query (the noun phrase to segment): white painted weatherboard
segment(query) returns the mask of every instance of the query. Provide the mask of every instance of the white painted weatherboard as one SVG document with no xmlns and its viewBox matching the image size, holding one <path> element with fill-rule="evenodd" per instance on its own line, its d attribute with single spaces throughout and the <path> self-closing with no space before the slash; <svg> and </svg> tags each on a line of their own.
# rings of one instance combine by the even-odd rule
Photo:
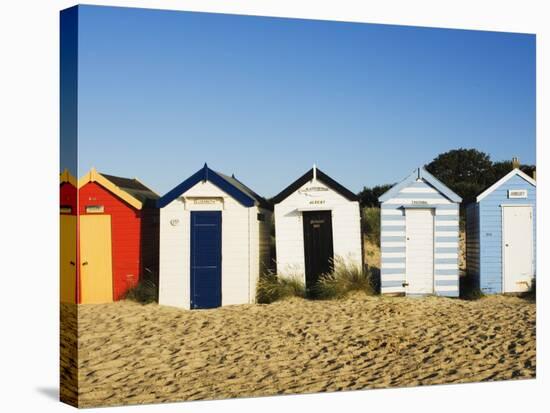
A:
<svg viewBox="0 0 550 413">
<path fill-rule="evenodd" d="M 222 211 L 222 306 L 234 304 L 254 303 L 256 286 L 263 263 L 268 261 L 269 249 L 269 224 L 271 220 L 271 212 L 256 207 L 246 208 L 209 181 L 198 183 L 172 202 L 160 210 L 159 290 L 159 304 L 189 309 L 190 305 L 190 211 L 217 210 Z M 265 221 L 258 221 L 257 213 L 264 213 Z M 204 204 L 203 200 L 211 200 Z"/>
<path fill-rule="evenodd" d="M 330 210 L 332 214 L 333 250 L 335 257 L 341 257 L 349 262 L 361 265 L 362 256 L 361 239 L 360 211 L 358 202 L 349 200 L 333 190 L 319 180 L 315 179 L 305 184 L 274 207 L 275 221 L 277 268 L 279 274 L 294 275 L 300 278 L 305 282 L 305 268 L 302 211 Z M 317 188 L 316 191 L 307 190 L 311 188 Z"/>
</svg>

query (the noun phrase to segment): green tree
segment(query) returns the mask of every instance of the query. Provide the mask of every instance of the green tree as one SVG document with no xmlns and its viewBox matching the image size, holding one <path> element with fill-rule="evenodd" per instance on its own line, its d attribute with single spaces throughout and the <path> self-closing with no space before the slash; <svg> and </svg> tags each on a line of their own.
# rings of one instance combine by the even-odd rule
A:
<svg viewBox="0 0 550 413">
<path fill-rule="evenodd" d="M 472 201 L 480 192 L 488 186 L 487 184 L 493 182 L 493 165 L 488 154 L 479 151 L 475 149 L 467 149 L 461 148 L 446 152 L 437 156 L 433 161 L 426 165 L 426 169 L 432 174 L 440 180 L 452 190 L 462 197 L 465 203 Z"/>
<path fill-rule="evenodd" d="M 492 172 L 493 173 L 492 180 L 494 182 L 498 181 L 500 179 L 508 173 L 513 169 L 513 165 L 511 161 L 498 161 L 493 163 Z"/>
<path fill-rule="evenodd" d="M 498 161 L 493 163 L 493 182 L 496 182 L 508 173 L 513 169 L 513 165 L 511 161 Z M 526 164 L 527 165 L 521 165 L 519 169 L 531 177 L 533 177 L 534 170 L 536 169 L 534 165 L 530 165 Z"/>
<path fill-rule="evenodd" d="M 365 187 L 358 194 L 360 201 L 361 206 L 366 207 L 378 207 L 379 205 L 378 198 L 393 186 L 393 184 L 386 184 L 384 185 L 378 185 L 371 188 Z"/>
<path fill-rule="evenodd" d="M 520 170 L 521 170 L 525 173 L 531 177 L 535 177 L 532 175 L 534 175 L 536 170 L 536 166 L 534 165 L 522 165 L 521 167 L 520 165 Z"/>
</svg>

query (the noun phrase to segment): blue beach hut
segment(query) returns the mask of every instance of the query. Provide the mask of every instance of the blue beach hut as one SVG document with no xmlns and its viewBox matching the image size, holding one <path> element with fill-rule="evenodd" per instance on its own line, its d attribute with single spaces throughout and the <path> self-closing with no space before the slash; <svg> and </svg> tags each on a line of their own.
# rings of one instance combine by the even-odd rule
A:
<svg viewBox="0 0 550 413">
<path fill-rule="evenodd" d="M 535 267 L 536 235 L 536 181 L 519 169 L 514 169 L 478 196 L 466 209 L 467 266 L 469 275 L 473 277 L 481 291 L 488 294 L 497 293 L 524 292 L 529 289 L 536 273 Z"/>
</svg>

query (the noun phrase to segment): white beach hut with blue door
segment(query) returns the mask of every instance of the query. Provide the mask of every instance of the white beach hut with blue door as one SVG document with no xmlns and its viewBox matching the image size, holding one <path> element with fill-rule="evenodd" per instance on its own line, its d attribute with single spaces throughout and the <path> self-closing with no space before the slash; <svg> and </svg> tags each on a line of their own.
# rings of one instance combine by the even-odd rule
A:
<svg viewBox="0 0 550 413">
<path fill-rule="evenodd" d="M 331 271 L 332 263 L 337 259 L 345 260 L 348 265 L 363 266 L 361 232 L 360 209 L 357 195 L 314 166 L 273 198 L 275 219 L 276 251 L 276 260 L 278 275 L 295 276 L 304 282 L 306 288 L 311 289 L 317 281 L 320 275 Z"/>
<path fill-rule="evenodd" d="M 526 292 L 531 286 L 536 274 L 536 181 L 519 169 L 514 169 L 478 196 L 475 201 L 466 207 L 466 238 L 467 242 L 466 253 L 468 274 L 473 277 L 481 291 L 487 294 Z"/>
<path fill-rule="evenodd" d="M 381 207 L 381 293 L 420 295 L 431 294 L 454 297 L 459 296 L 459 270 L 458 265 L 459 243 L 459 207 L 462 199 L 422 167 L 415 170 L 407 177 L 380 197 Z"/>
<path fill-rule="evenodd" d="M 212 170 L 206 165 L 201 169 L 159 199 L 160 217 L 159 284 L 159 304 L 189 309 L 212 308 L 226 305 L 251 303 L 255 302 L 256 286 L 260 274 L 270 263 L 270 234 L 272 215 L 272 207 L 267 201 L 235 178 Z"/>
</svg>

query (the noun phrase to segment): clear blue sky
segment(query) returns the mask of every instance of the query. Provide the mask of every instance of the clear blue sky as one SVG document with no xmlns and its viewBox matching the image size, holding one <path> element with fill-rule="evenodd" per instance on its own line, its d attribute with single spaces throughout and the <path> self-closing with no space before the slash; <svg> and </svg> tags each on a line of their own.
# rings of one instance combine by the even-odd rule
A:
<svg viewBox="0 0 550 413">
<path fill-rule="evenodd" d="M 138 177 L 162 195 L 207 163 L 212 168 L 235 176 L 265 197 L 276 194 L 316 163 L 321 169 L 355 192 L 366 186 L 398 181 L 419 165 L 430 162 L 438 153 L 460 147 L 475 148 L 489 153 L 494 161 L 518 156 L 523 163 L 535 163 L 535 35 L 243 16 L 86 6 L 79 10 L 79 176 L 94 165 L 99 171 L 129 177 Z"/>
</svg>

